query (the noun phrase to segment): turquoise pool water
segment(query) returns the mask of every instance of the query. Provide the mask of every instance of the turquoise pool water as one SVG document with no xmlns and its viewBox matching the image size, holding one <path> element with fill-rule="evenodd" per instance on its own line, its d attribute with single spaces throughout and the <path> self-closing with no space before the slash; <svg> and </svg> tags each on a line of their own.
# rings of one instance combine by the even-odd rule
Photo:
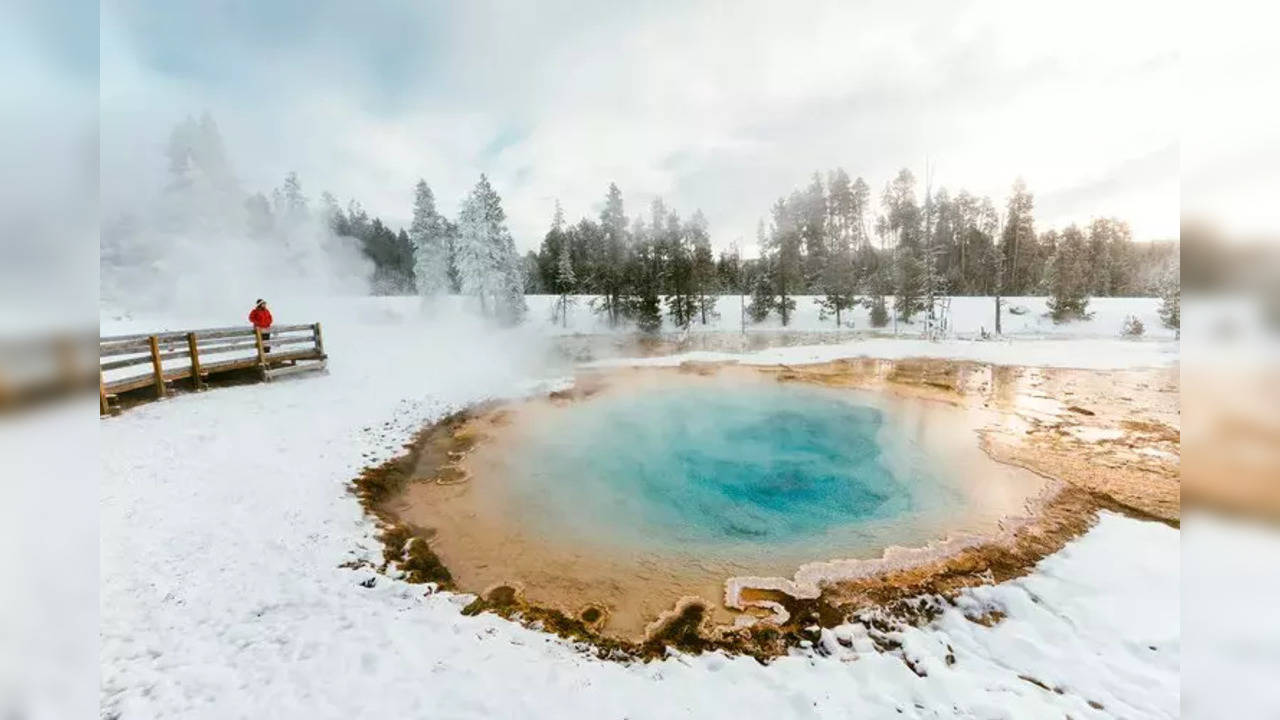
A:
<svg viewBox="0 0 1280 720">
<path fill-rule="evenodd" d="M 618 544 L 641 549 L 682 549 L 695 553 L 701 548 L 733 547 L 746 552 L 826 539 L 838 544 L 883 526 L 963 504 L 938 463 L 881 408 L 855 401 L 849 394 L 792 385 L 756 384 L 726 388 L 713 385 L 653 389 L 649 392 L 596 398 L 565 408 L 558 420 L 527 433 L 511 455 L 511 509 L 542 532 L 587 542 Z"/>
</svg>

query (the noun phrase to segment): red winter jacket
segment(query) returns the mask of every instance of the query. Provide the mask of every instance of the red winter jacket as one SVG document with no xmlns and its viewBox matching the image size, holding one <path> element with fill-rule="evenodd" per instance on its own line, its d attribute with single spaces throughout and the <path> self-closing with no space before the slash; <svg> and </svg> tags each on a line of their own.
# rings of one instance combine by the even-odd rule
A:
<svg viewBox="0 0 1280 720">
<path fill-rule="evenodd" d="M 256 328 L 267 329 L 272 325 L 273 319 L 269 310 L 265 307 L 255 307 L 249 314 L 248 319 Z"/>
</svg>

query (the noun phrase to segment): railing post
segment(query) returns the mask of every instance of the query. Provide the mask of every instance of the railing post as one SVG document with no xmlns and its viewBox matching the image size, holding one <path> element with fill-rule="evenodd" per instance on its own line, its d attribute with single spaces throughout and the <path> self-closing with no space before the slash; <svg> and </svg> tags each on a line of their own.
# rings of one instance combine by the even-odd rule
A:
<svg viewBox="0 0 1280 720">
<path fill-rule="evenodd" d="M 201 377 L 201 370 L 198 352 L 197 338 L 195 332 L 188 332 L 187 339 L 190 361 L 190 369 L 193 388 L 197 391 L 203 390 L 203 383 Z"/>
<path fill-rule="evenodd" d="M 99 377 L 100 403 L 100 413 L 103 417 L 109 414 L 109 406 L 106 396 L 103 375 L 100 368 Z"/>
<path fill-rule="evenodd" d="M 265 354 L 261 328 L 254 326 L 254 331 L 259 369 L 263 380 L 269 380 L 269 376 L 267 372 Z"/>
<path fill-rule="evenodd" d="M 148 338 L 156 388 L 157 398 L 162 398 L 166 396 L 166 391 L 161 362 L 157 337 L 153 335 Z"/>
<path fill-rule="evenodd" d="M 324 353 L 324 349 L 320 322 L 313 323 L 314 347 L 322 356 Z"/>
</svg>

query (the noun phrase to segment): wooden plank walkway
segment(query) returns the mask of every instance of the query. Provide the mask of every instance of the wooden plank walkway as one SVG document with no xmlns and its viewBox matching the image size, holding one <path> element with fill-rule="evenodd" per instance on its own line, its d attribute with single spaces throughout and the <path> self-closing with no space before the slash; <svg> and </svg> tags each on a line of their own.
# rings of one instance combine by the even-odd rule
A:
<svg viewBox="0 0 1280 720">
<path fill-rule="evenodd" d="M 264 332 L 255 327 L 227 327 L 158 333 L 101 337 L 99 347 L 100 414 L 109 415 L 119 411 L 121 397 L 127 393 L 131 400 L 163 398 L 171 392 L 170 384 L 188 379 L 192 390 L 203 391 L 211 376 L 239 371 L 256 371 L 261 382 L 297 372 L 325 369 L 327 361 L 319 322 L 314 324 L 273 326 Z M 140 393 L 149 388 L 150 394 Z"/>
</svg>

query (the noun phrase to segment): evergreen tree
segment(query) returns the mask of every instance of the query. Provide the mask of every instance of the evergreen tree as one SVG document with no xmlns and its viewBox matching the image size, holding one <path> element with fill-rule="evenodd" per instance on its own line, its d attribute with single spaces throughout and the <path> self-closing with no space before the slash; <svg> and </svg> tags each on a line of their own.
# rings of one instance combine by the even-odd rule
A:
<svg viewBox="0 0 1280 720">
<path fill-rule="evenodd" d="M 922 213 L 915 199 L 915 176 L 905 167 L 886 188 L 882 197 L 887 231 L 896 236 L 893 265 L 894 279 L 895 313 L 905 322 L 911 322 L 913 315 L 926 307 L 923 298 L 926 285 L 926 270 L 921 243 L 922 227 Z"/>
<path fill-rule="evenodd" d="M 1027 260 L 1035 255 L 1034 200 L 1021 177 L 1015 181 L 1012 192 L 1007 204 L 1007 211 L 1001 249 L 1005 279 L 1004 294 L 1022 295 L 1032 288 L 1033 281 L 1033 270 Z"/>
<path fill-rule="evenodd" d="M 579 285 L 580 292 L 595 294 L 600 292 L 602 285 L 601 276 L 604 272 L 603 263 L 605 241 L 600 225 L 589 218 L 581 218 L 577 224 L 570 229 L 568 238 L 571 249 L 571 255 Z M 592 301 L 592 307 L 599 311 L 598 298 Z"/>
<path fill-rule="evenodd" d="M 450 292 L 448 239 L 446 221 L 437 211 L 433 193 L 424 180 L 419 180 L 415 188 L 412 220 L 408 234 L 413 247 L 414 275 L 418 294 L 429 298 Z"/>
<path fill-rule="evenodd" d="M 746 311 L 745 288 L 743 281 L 743 263 L 738 245 L 735 241 L 731 246 L 729 251 L 721 253 L 717 266 L 717 274 L 720 287 L 726 290 L 730 290 L 739 296 L 739 318 L 742 331 L 745 332 Z"/>
<path fill-rule="evenodd" d="M 447 260 L 447 275 L 449 291 L 456 294 L 461 292 L 461 282 L 458 263 L 458 248 L 460 241 L 460 232 L 458 224 L 446 218 L 442 218 L 443 230 L 446 238 Z"/>
<path fill-rule="evenodd" d="M 758 323 L 764 321 L 777 306 L 777 297 L 774 293 L 773 283 L 771 277 L 774 271 L 769 260 L 763 259 L 755 266 L 755 272 L 751 274 L 751 300 L 746 309 L 747 314 L 753 322 Z"/>
<path fill-rule="evenodd" d="M 872 327 L 879 328 L 885 327 L 889 321 L 889 315 L 885 298 L 881 293 L 873 297 L 870 302 L 870 323 Z"/>
<path fill-rule="evenodd" d="M 556 277 L 554 286 L 558 296 L 555 306 L 556 312 L 561 317 L 562 327 L 567 327 L 567 314 L 569 307 L 573 306 L 576 281 L 572 265 L 570 248 L 568 243 L 561 242 L 559 246 Z M 557 215 L 553 223 L 553 230 L 559 225 L 563 225 L 563 218 L 557 202 Z"/>
<path fill-rule="evenodd" d="M 769 254 L 769 241 L 765 231 L 764 220 L 758 220 L 756 244 L 759 257 L 749 268 L 744 268 L 743 286 L 748 289 L 751 295 L 751 301 L 746 308 L 747 315 L 756 323 L 762 322 L 776 306 L 776 300 L 773 293 L 771 260 Z"/>
<path fill-rule="evenodd" d="M 717 299 L 716 264 L 711 247 L 707 220 L 701 210 L 696 210 L 688 223 L 687 232 L 692 252 L 691 267 L 692 295 L 701 324 L 705 326 L 709 319 L 719 318 L 716 308 Z"/>
<path fill-rule="evenodd" d="M 1175 253 L 1167 266 L 1160 283 L 1160 290 L 1161 304 L 1158 311 L 1163 325 L 1168 328 L 1178 330 L 1180 336 L 1180 265 L 1178 255 Z"/>
<path fill-rule="evenodd" d="M 596 267 L 596 280 L 599 294 L 596 303 L 596 310 L 607 315 L 611 326 L 616 326 L 625 313 L 624 302 L 627 294 L 624 279 L 624 270 L 628 250 L 627 225 L 621 192 L 616 184 L 610 183 L 604 207 L 600 215 L 600 243 L 598 253 L 599 261 Z"/>
<path fill-rule="evenodd" d="M 543 284 L 539 270 L 537 253 L 531 250 L 526 253 L 521 264 L 522 289 L 524 295 L 542 295 L 546 289 Z"/>
<path fill-rule="evenodd" d="M 288 172 L 282 186 L 273 191 L 273 201 L 275 214 L 279 217 L 284 218 L 291 222 L 298 222 L 306 218 L 308 211 L 308 200 L 302 192 L 300 182 L 296 172 Z"/>
<path fill-rule="evenodd" d="M 851 237 L 854 248 L 868 251 L 872 250 L 870 234 L 866 222 L 866 217 L 871 201 L 871 191 L 869 185 L 859 176 L 853 183 L 851 190 L 851 205 L 847 221 L 850 226 Z"/>
<path fill-rule="evenodd" d="M 386 226 L 380 218 L 375 218 L 370 222 L 361 225 L 362 231 L 361 239 L 364 253 L 374 264 L 375 268 L 372 280 L 373 289 L 375 294 L 387 295 L 414 292 L 413 261 L 413 248 L 407 234 L 402 231 L 398 233 Z"/>
<path fill-rule="evenodd" d="M 889 317 L 886 305 L 886 295 L 891 292 L 893 284 L 893 256 L 887 246 L 887 238 L 889 234 L 888 219 L 882 215 L 876 218 L 873 227 L 879 242 L 878 253 L 874 248 L 869 254 L 868 266 L 869 270 L 868 274 L 870 295 L 869 302 L 874 327 L 882 327 L 888 323 Z M 882 316 L 877 314 L 877 309 L 884 311 Z M 881 316 L 883 321 L 875 324 Z"/>
<path fill-rule="evenodd" d="M 829 233 L 829 245 L 827 249 L 825 263 L 821 270 L 819 286 L 824 295 L 817 302 L 820 307 L 819 318 L 824 319 L 834 314 L 837 329 L 843 325 L 843 314 L 857 303 L 857 276 L 853 248 L 851 244 L 851 237 L 842 219 L 834 223 L 833 232 Z"/>
<path fill-rule="evenodd" d="M 675 211 L 671 211 L 668 216 L 662 244 L 665 266 L 664 276 L 667 286 L 665 302 L 667 309 L 667 315 L 678 329 L 687 329 L 693 321 L 697 312 L 697 304 L 694 287 L 694 254 L 691 240 Z"/>
<path fill-rule="evenodd" d="M 801 241 L 803 256 L 803 289 L 796 290 L 805 291 L 820 286 L 822 272 L 827 260 L 827 229 L 829 212 L 826 192 L 820 174 L 814 171 L 809 185 L 800 196 L 792 196 L 792 209 Z"/>
<path fill-rule="evenodd" d="M 642 225 L 637 224 L 635 236 L 636 247 L 631 262 L 632 268 L 630 275 L 632 283 L 632 293 L 629 299 L 629 313 L 634 319 L 640 332 L 648 334 L 658 333 L 662 326 L 661 291 L 663 283 L 663 261 L 661 249 L 654 232 L 644 233 Z M 661 206 L 655 206 L 654 210 L 661 210 Z"/>
<path fill-rule="evenodd" d="M 1117 296 L 1132 294 L 1133 288 L 1133 265 L 1131 232 L 1127 224 L 1115 218 L 1096 218 L 1089 225 L 1085 271 L 1091 292 L 1098 295 Z"/>
<path fill-rule="evenodd" d="M 932 229 L 930 234 L 931 244 L 937 260 L 936 267 L 940 284 L 950 295 L 959 292 L 965 282 L 960 269 L 960 251 L 959 210 L 957 200 L 952 198 L 946 189 L 942 188 L 938 190 L 931 205 L 933 212 Z"/>
<path fill-rule="evenodd" d="M 943 336 L 947 330 L 946 303 L 944 297 L 947 291 L 946 262 L 951 253 L 952 221 L 950 215 L 952 205 L 944 189 L 935 194 L 926 189 L 926 207 L 924 215 L 924 238 L 922 250 L 923 277 L 923 300 L 926 316 L 926 336 L 932 340 Z"/>
<path fill-rule="evenodd" d="M 558 288 L 557 278 L 559 270 L 559 260 L 562 246 L 569 246 L 569 240 L 566 231 L 565 217 L 559 200 L 555 200 L 554 212 L 551 226 L 544 238 L 538 252 L 538 268 L 542 281 L 543 286 L 547 288 Z"/>
<path fill-rule="evenodd" d="M 346 221 L 344 230 L 348 236 L 363 240 L 369 235 L 370 225 L 370 218 L 359 202 L 353 199 L 349 201 L 345 217 Z"/>
<path fill-rule="evenodd" d="M 459 216 L 458 269 L 462 293 L 478 298 L 482 313 L 493 315 L 506 325 L 521 321 L 526 310 L 523 295 L 523 283 L 520 260 L 514 248 L 514 242 L 505 224 L 505 213 L 501 206 L 501 200 L 483 173 L 478 182 L 464 202 Z"/>
<path fill-rule="evenodd" d="M 1061 233 L 1046 272 L 1046 281 L 1050 294 L 1048 305 L 1054 323 L 1087 317 L 1088 291 L 1089 282 L 1086 276 L 1087 248 L 1084 233 L 1074 224 Z"/>
<path fill-rule="evenodd" d="M 787 326 L 795 306 L 794 294 L 803 291 L 803 269 L 802 238 L 797 211 L 797 201 L 802 202 L 801 196 L 793 195 L 791 202 L 780 198 L 773 207 L 773 222 L 770 235 L 763 247 L 763 257 L 767 257 L 767 266 L 770 271 L 772 283 L 777 300 L 772 305 L 780 314 L 783 326 Z"/>
<path fill-rule="evenodd" d="M 827 205 L 826 238 L 828 251 L 836 245 L 846 243 L 853 247 L 854 201 L 852 184 L 849 176 L 843 168 L 838 168 L 829 173 L 827 183 Z"/>
<path fill-rule="evenodd" d="M 927 271 L 919 248 L 911 246 L 899 247 L 897 251 L 894 296 L 894 308 L 898 318 L 909 324 L 917 312 L 926 309 Z"/>
</svg>

